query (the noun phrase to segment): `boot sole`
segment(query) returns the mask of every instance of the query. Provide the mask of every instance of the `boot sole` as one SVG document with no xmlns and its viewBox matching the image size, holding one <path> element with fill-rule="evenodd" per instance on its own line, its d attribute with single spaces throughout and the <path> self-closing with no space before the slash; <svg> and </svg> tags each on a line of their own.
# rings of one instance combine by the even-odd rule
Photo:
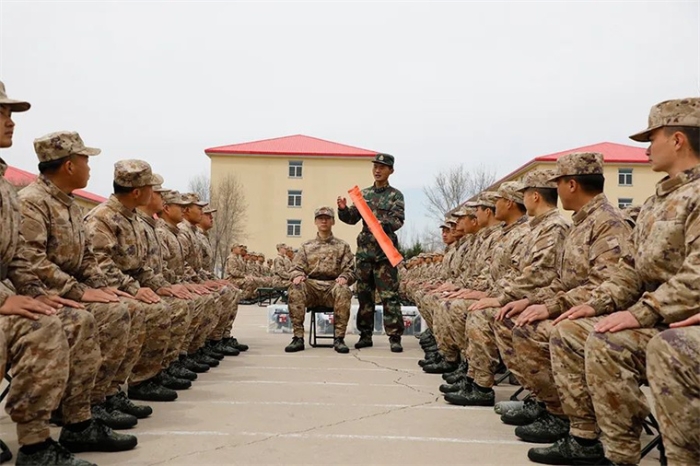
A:
<svg viewBox="0 0 700 466">
<path fill-rule="evenodd" d="M 305 350 L 305 348 L 297 349 L 289 349 L 285 348 L 285 352 L 288 353 L 293 353 L 303 351 Z"/>
<path fill-rule="evenodd" d="M 138 442 L 135 437 L 133 442 L 129 442 L 121 445 L 115 444 L 100 445 L 89 443 L 70 443 L 58 442 L 72 453 L 93 452 L 118 452 L 132 450 L 137 446 Z"/>
<path fill-rule="evenodd" d="M 459 400 L 452 401 L 448 400 L 448 396 L 445 396 L 445 401 L 451 404 L 461 406 L 470 406 L 491 407 L 495 405 L 494 401 L 478 400 L 480 401 L 457 401 Z"/>
<path fill-rule="evenodd" d="M 109 427 L 114 430 L 126 430 L 131 429 L 136 426 L 137 426 L 138 422 L 138 418 L 136 421 L 137 422 L 126 424 L 127 423 L 119 424 L 105 422 L 104 419 L 102 422 Z"/>
<path fill-rule="evenodd" d="M 177 393 L 174 398 L 172 397 L 166 397 L 168 398 L 160 397 L 138 396 L 139 395 L 134 396 L 133 394 L 129 394 L 129 398 L 132 400 L 142 401 L 169 402 L 175 401 L 177 398 Z"/>
<path fill-rule="evenodd" d="M 551 458 L 528 451 L 528 457 L 531 461 L 542 464 L 557 465 L 569 465 L 582 466 L 599 464 L 605 459 L 602 457 L 596 459 L 588 458 L 579 458 L 575 459 L 558 457 L 559 458 Z"/>
<path fill-rule="evenodd" d="M 518 434 L 516 431 L 515 435 L 520 439 L 528 443 L 539 444 L 553 444 L 562 438 L 567 437 L 568 433 L 558 436 L 554 436 L 546 438 L 542 437 L 538 437 L 527 433 L 523 434 Z M 583 464 L 592 464 L 590 463 L 580 463 Z M 555 464 L 560 464 L 558 463 L 552 463 Z M 571 464 L 569 463 L 563 463 L 566 464 Z"/>
<path fill-rule="evenodd" d="M 522 426 L 529 425 L 537 419 L 535 418 L 507 418 L 505 414 L 502 414 L 500 419 L 504 424 L 514 426 Z"/>
</svg>

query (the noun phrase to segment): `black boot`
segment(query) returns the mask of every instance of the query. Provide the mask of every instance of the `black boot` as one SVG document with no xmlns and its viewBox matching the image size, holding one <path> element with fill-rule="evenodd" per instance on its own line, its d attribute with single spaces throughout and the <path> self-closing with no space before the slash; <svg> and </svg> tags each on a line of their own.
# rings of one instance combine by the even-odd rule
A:
<svg viewBox="0 0 700 466">
<path fill-rule="evenodd" d="M 395 336 L 391 336 L 389 337 L 390 347 L 391 352 L 395 353 L 399 353 L 403 352 L 403 349 L 401 343 L 401 337 L 402 336 L 399 335 Z"/>
<path fill-rule="evenodd" d="M 354 346 L 356 349 L 360 349 L 364 348 L 371 347 L 373 346 L 372 335 L 371 333 L 360 334 L 360 338 L 358 341 Z"/>
<path fill-rule="evenodd" d="M 205 364 L 211 367 L 216 367 L 219 365 L 219 361 L 207 355 L 205 349 L 200 349 L 193 357 L 194 361 L 201 364 Z"/>
<path fill-rule="evenodd" d="M 437 364 L 441 362 L 443 358 L 442 354 L 436 351 L 430 353 L 426 353 L 425 358 L 418 361 L 418 365 L 421 367 L 425 367 L 427 365 Z"/>
<path fill-rule="evenodd" d="M 89 426 L 83 430 L 78 432 L 72 431 L 70 426 L 65 426 L 61 431 L 59 439 L 59 443 L 71 452 L 75 453 L 88 451 L 105 452 L 115 452 L 131 450 L 137 446 L 137 438 L 132 435 L 118 434 L 98 420 L 91 420 Z"/>
<path fill-rule="evenodd" d="M 125 429 L 129 429 L 135 426 L 138 421 L 135 416 L 121 412 L 122 411 L 114 410 L 108 411 L 106 408 L 106 403 L 92 406 L 91 409 L 92 418 L 102 422 L 109 427 L 116 430 Z"/>
<path fill-rule="evenodd" d="M 342 354 L 346 354 L 349 353 L 349 349 L 345 343 L 344 338 L 340 337 L 336 337 L 334 340 L 334 347 L 335 351 Z"/>
<path fill-rule="evenodd" d="M 166 371 L 162 371 L 157 377 L 155 381 L 164 387 L 173 390 L 185 390 L 191 387 L 192 382 L 186 379 L 182 379 L 176 378 L 170 375 Z"/>
<path fill-rule="evenodd" d="M 456 393 L 464 391 L 465 392 L 471 390 L 473 380 L 469 378 L 465 376 L 465 377 L 453 384 L 442 384 L 439 388 L 440 392 L 445 393 Z"/>
<path fill-rule="evenodd" d="M 290 344 L 285 347 L 285 352 L 290 353 L 302 351 L 305 349 L 304 341 L 303 338 L 297 337 L 293 337 L 293 338 Z"/>
<path fill-rule="evenodd" d="M 68 450 L 57 442 L 50 438 L 38 445 L 31 445 L 21 447 L 18 453 L 16 463 L 14 463 L 18 466 L 97 466 L 96 464 L 77 458 Z"/>
<path fill-rule="evenodd" d="M 462 391 L 455 393 L 449 393 L 444 395 L 444 399 L 449 403 L 461 406 L 494 406 L 495 402 L 495 393 L 493 389 L 480 387 L 472 382 L 471 387 L 468 391 Z"/>
<path fill-rule="evenodd" d="M 115 410 L 135 416 L 138 419 L 143 419 L 149 417 L 153 411 L 150 406 L 134 404 L 127 396 L 126 392 L 119 391 L 116 395 L 108 397 L 105 405 L 107 410 L 110 412 Z"/>
<path fill-rule="evenodd" d="M 211 358 L 218 360 L 218 361 L 223 360 L 224 356 L 223 354 L 214 349 L 211 345 L 211 341 L 210 341 L 202 348 L 200 350 L 203 354 Z"/>
<path fill-rule="evenodd" d="M 237 349 L 241 352 L 243 352 L 248 351 L 249 347 L 250 346 L 237 342 L 239 341 L 235 338 L 226 338 L 227 343 L 231 346 Z"/>
<path fill-rule="evenodd" d="M 168 374 L 172 376 L 177 378 L 182 379 L 193 381 L 198 377 L 196 373 L 188 369 L 184 366 L 180 360 L 173 362 L 167 370 Z"/>
<path fill-rule="evenodd" d="M 193 372 L 198 373 L 204 373 L 209 371 L 210 367 L 208 364 L 202 363 L 196 360 L 197 353 L 183 357 L 181 360 L 182 365 L 187 369 Z"/>
<path fill-rule="evenodd" d="M 159 384 L 153 378 L 134 386 L 129 386 L 128 391 L 128 397 L 133 400 L 152 401 L 163 401 L 163 402 L 176 400 L 178 396 L 176 392 Z"/>
<path fill-rule="evenodd" d="M 435 364 L 430 364 L 423 366 L 423 371 L 427 373 L 434 374 L 440 374 L 453 371 L 458 367 L 458 363 L 455 361 L 448 361 L 443 359 L 439 362 Z"/>
<path fill-rule="evenodd" d="M 238 356 L 240 353 L 240 351 L 234 347 L 231 346 L 222 339 L 218 341 L 211 341 L 211 348 L 216 351 L 226 356 Z"/>
<path fill-rule="evenodd" d="M 517 426 L 524 426 L 532 423 L 537 420 L 540 416 L 544 414 L 545 409 L 543 404 L 539 403 L 533 396 L 524 400 L 524 402 L 520 405 L 508 410 L 501 415 L 501 421 L 506 424 Z M 558 439 L 557 437 L 556 439 L 546 442 L 547 443 L 552 443 Z"/>
<path fill-rule="evenodd" d="M 570 424 L 568 418 L 555 416 L 545 410 L 539 417 L 529 424 L 520 426 L 515 429 L 515 435 L 519 438 L 527 442 L 534 443 L 553 443 L 568 436 Z"/>
<path fill-rule="evenodd" d="M 592 465 L 599 464 L 605 461 L 603 445 L 598 441 L 590 441 L 588 445 L 583 445 L 570 435 L 559 440 L 552 446 L 540 448 L 533 448 L 528 451 L 528 457 L 531 461 L 542 464 L 583 465 Z"/>
</svg>

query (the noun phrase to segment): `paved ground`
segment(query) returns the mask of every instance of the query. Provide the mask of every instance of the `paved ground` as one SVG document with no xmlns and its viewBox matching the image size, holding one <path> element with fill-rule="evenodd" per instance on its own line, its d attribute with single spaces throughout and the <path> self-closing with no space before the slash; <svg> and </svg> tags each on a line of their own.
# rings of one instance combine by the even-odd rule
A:
<svg viewBox="0 0 700 466">
<path fill-rule="evenodd" d="M 201 376 L 190 390 L 180 392 L 179 401 L 153 405 L 155 412 L 151 419 L 142 420 L 132 432 L 139 436 L 139 446 L 131 452 L 112 454 L 83 454 L 79 456 L 102 465 L 137 464 L 142 465 L 271 464 L 418 464 L 531 465 L 525 454 L 531 445 L 518 441 L 512 433 L 513 428 L 502 424 L 491 408 L 463 408 L 447 405 L 437 391 L 441 376 L 424 374 L 416 364 L 422 353 L 415 337 L 404 337 L 405 352 L 398 355 L 390 353 L 386 337 L 375 337 L 375 348 L 338 355 L 332 349 L 318 348 L 291 355 L 282 352 L 291 336 L 266 333 L 266 313 L 264 307 L 241 306 L 235 334 L 241 341 L 251 345 L 251 350 L 237 358 L 226 358 L 219 367 Z M 0 423 L 0 435 L 16 453 L 18 447 L 13 425 L 6 414 Z M 508 385 L 496 388 L 498 400 L 506 399 L 516 388 Z M 646 459 L 642 465 L 658 464 L 657 459 Z M 346 340 L 350 347 L 358 338 L 353 335 Z"/>
</svg>

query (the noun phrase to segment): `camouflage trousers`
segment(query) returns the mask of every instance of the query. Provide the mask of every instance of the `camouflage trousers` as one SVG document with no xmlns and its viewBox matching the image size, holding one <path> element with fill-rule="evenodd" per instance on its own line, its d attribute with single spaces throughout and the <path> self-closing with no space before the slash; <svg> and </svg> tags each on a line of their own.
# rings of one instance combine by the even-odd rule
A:
<svg viewBox="0 0 700 466">
<path fill-rule="evenodd" d="M 374 319 L 375 307 L 374 292 L 377 291 L 383 306 L 383 316 L 385 332 L 389 336 L 401 336 L 404 331 L 404 324 L 398 292 L 399 277 L 397 268 L 391 266 L 388 260 L 377 261 L 379 262 L 356 260 L 356 271 L 357 281 L 355 287 L 359 304 L 359 309 L 357 314 L 356 325 L 359 332 L 364 335 L 372 335 L 374 328 Z"/>
<path fill-rule="evenodd" d="M 643 427 L 642 422 L 651 413 L 646 397 L 639 387 L 646 378 L 646 353 L 648 344 L 653 337 L 659 334 L 661 330 L 653 329 L 626 330 L 615 333 L 591 333 L 586 342 L 586 375 L 599 427 L 602 432 L 601 440 L 605 449 L 607 459 L 617 463 L 628 463 L 637 464 L 641 457 L 640 435 Z M 684 414 L 688 416 L 690 404 L 680 401 L 684 406 Z M 675 369 L 680 366 L 673 366 L 668 369 Z"/>
<path fill-rule="evenodd" d="M 98 342 L 96 320 L 88 311 L 63 307 L 56 314 L 60 321 L 69 346 L 69 376 L 61 403 L 63 417 L 66 423 L 78 423 L 91 418 L 91 394 L 102 359 Z"/>
<path fill-rule="evenodd" d="M 602 317 L 592 317 L 575 320 L 564 320 L 552 328 L 549 347 L 551 354 L 552 373 L 561 401 L 563 411 L 570 421 L 570 433 L 575 436 L 587 439 L 597 439 L 599 432 L 590 391 L 586 379 L 585 355 L 586 341 L 593 330 L 594 326 Z"/>
<path fill-rule="evenodd" d="M 136 385 L 149 379 L 155 376 L 161 371 L 164 357 L 169 345 L 170 339 L 170 332 L 171 318 L 170 311 L 167 305 L 162 302 L 155 304 L 148 304 L 135 300 L 135 304 L 141 308 L 144 315 L 143 336 L 141 349 L 136 361 L 128 377 L 129 385 Z M 132 326 L 133 324 L 133 314 L 132 316 Z"/>
<path fill-rule="evenodd" d="M 192 318 L 194 305 L 194 301 L 181 299 L 172 297 L 162 297 L 161 302 L 167 307 L 170 318 L 169 329 L 169 338 L 167 348 L 162 359 L 161 369 L 167 369 L 172 363 L 178 359 L 185 342 Z"/>
<path fill-rule="evenodd" d="M 130 324 L 129 328 L 125 354 L 107 390 L 106 395 L 109 396 L 115 395 L 119 390 L 121 385 L 125 383 L 139 359 L 147 334 L 147 330 L 145 322 L 147 305 L 134 299 L 122 298 L 121 303 L 126 305 L 130 316 Z"/>
<path fill-rule="evenodd" d="M 467 358 L 469 362 L 469 374 L 479 386 L 487 388 L 493 387 L 496 370 L 501 358 L 505 365 L 519 381 L 521 377 L 521 366 L 513 347 L 513 331 L 514 323 L 510 318 L 499 322 L 495 318 L 501 308 L 489 308 L 481 310 L 469 312 L 466 321 L 465 328 L 468 344 Z"/>
<path fill-rule="evenodd" d="M 236 279 L 231 280 L 231 281 L 235 288 L 239 289 L 241 293 L 240 299 L 249 300 L 255 298 L 257 294 L 256 292 L 257 288 L 261 287 L 265 287 L 265 283 L 261 280 L 256 277 L 248 276 L 248 277 Z"/>
<path fill-rule="evenodd" d="M 434 332 L 433 313 L 433 308 L 428 305 L 426 305 L 425 298 L 427 294 L 427 291 L 421 290 L 417 290 L 411 293 L 411 295 L 407 297 L 415 303 L 417 307 L 422 319 L 426 322 L 427 327 Z"/>
<path fill-rule="evenodd" d="M 218 304 L 220 306 L 218 322 L 210 335 L 210 339 L 217 341 L 231 336 L 231 331 L 233 323 L 237 315 L 238 309 L 238 303 L 242 292 L 232 286 L 227 286 L 218 290 L 219 297 Z"/>
<path fill-rule="evenodd" d="M 519 374 L 518 381 L 539 401 L 544 403 L 550 413 L 557 416 L 564 416 L 562 405 L 552 371 L 552 364 L 550 352 L 550 338 L 554 327 L 553 320 L 548 319 L 529 325 L 513 328 L 513 347 L 518 358 Z"/>
<path fill-rule="evenodd" d="M 187 336 L 183 344 L 182 352 L 189 354 L 193 354 L 204 345 L 208 335 L 213 331 L 218 321 L 219 308 L 217 304 L 218 294 L 210 293 L 211 294 L 199 295 L 192 300 L 193 304 L 193 310 L 191 322 L 187 334 Z"/>
<path fill-rule="evenodd" d="M 461 355 L 464 359 L 468 358 L 468 343 L 466 330 L 468 307 L 476 301 L 459 299 L 449 300 L 442 300 L 436 295 L 430 295 L 433 303 L 433 315 L 434 335 L 438 344 L 439 349 L 447 361 L 457 361 Z"/>
<path fill-rule="evenodd" d="M 97 330 L 97 339 L 102 359 L 91 393 L 91 405 L 99 404 L 105 401 L 107 392 L 117 373 L 127 351 L 131 321 L 128 306 L 124 303 L 86 303 L 86 309 L 95 319 Z"/>
<path fill-rule="evenodd" d="M 49 419 L 52 411 L 58 407 L 69 377 L 69 347 L 59 318 L 55 316 L 41 316 L 36 322 L 23 317 L 0 315 L 0 333 L 5 341 L 2 347 L 6 360 L 11 366 L 10 372 L 13 377 L 5 407 L 6 412 L 17 425 L 17 435 L 20 445 L 29 445 L 42 442 L 50 437 Z M 5 364 L 1 368 L 4 373 Z M 1 283 L 0 288 L 6 289 Z"/>
<path fill-rule="evenodd" d="M 294 336 L 300 338 L 304 338 L 304 321 L 307 307 L 321 306 L 332 307 L 334 311 L 334 337 L 344 338 L 349 320 L 352 294 L 348 285 L 338 285 L 335 281 L 308 279 L 298 285 L 293 285 L 289 287 L 288 305 L 290 316 L 292 320 Z"/>
<path fill-rule="evenodd" d="M 647 373 L 663 438 L 667 458 L 670 464 L 700 464 L 700 326 L 667 330 L 652 338 L 647 347 Z"/>
</svg>

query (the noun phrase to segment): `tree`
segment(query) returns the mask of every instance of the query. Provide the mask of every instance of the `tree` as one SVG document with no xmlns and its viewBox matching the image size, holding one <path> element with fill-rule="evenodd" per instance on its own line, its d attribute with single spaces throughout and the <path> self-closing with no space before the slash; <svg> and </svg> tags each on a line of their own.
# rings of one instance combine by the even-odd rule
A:
<svg viewBox="0 0 700 466">
<path fill-rule="evenodd" d="M 246 213 L 247 205 L 242 185 L 234 174 L 229 174 L 212 185 L 208 176 L 204 175 L 198 175 L 192 178 L 189 183 L 189 190 L 196 193 L 202 198 L 209 201 L 211 207 L 218 209 L 214 216 L 214 227 L 208 232 L 213 252 L 215 269 L 222 275 L 225 268 L 225 263 L 229 253 L 231 245 L 236 241 L 240 241 L 244 239 Z"/>
<path fill-rule="evenodd" d="M 461 164 L 436 174 L 432 185 L 422 188 L 427 200 L 426 207 L 430 215 L 438 222 L 442 222 L 446 213 L 455 208 L 472 196 L 479 193 L 495 183 L 495 171 L 491 168 L 480 165 L 476 169 L 469 171 Z"/>
</svg>

